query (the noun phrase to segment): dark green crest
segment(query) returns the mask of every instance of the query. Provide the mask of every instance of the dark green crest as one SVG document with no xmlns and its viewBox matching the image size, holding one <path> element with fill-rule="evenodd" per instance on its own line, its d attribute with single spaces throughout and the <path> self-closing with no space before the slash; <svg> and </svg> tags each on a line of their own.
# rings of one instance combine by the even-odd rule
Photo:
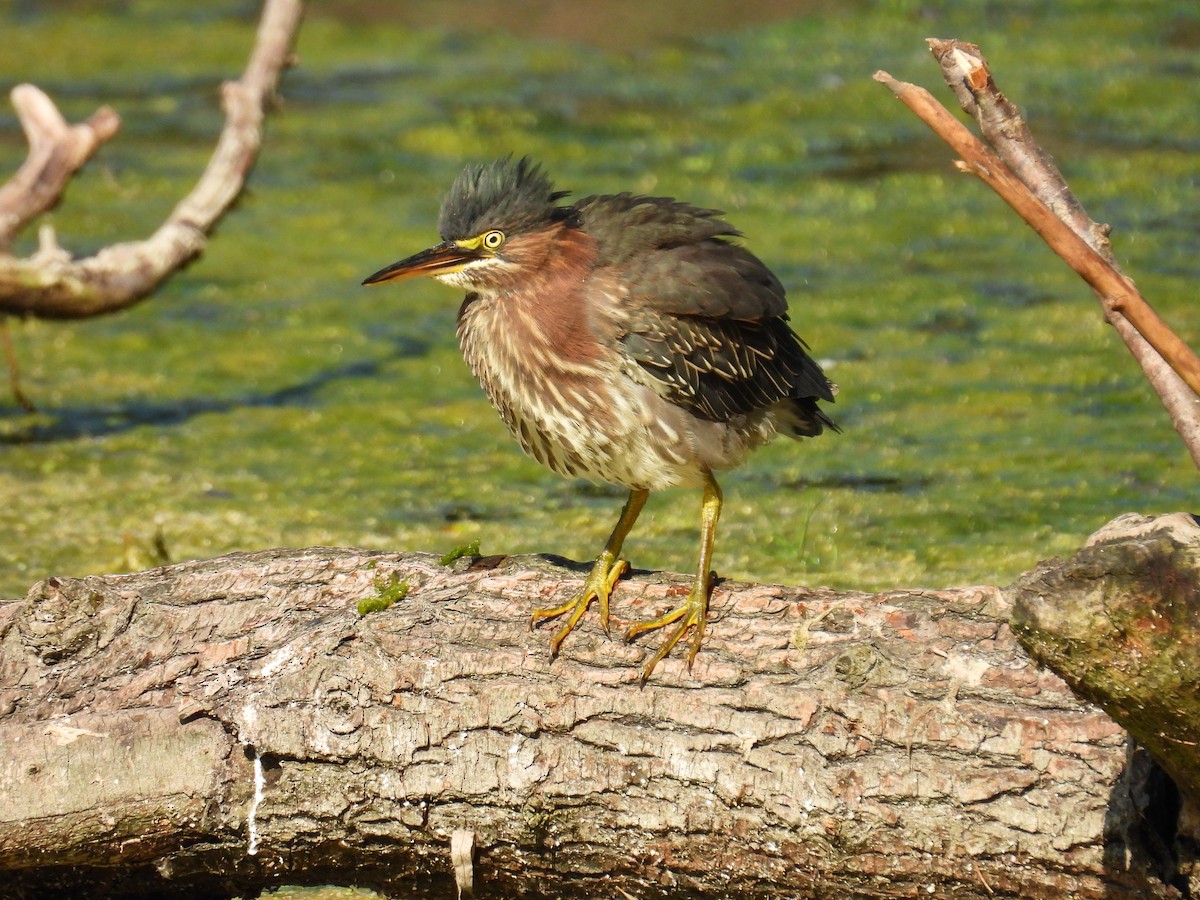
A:
<svg viewBox="0 0 1200 900">
<path fill-rule="evenodd" d="M 569 193 L 555 190 L 539 165 L 524 157 L 515 161 L 507 157 L 490 163 L 468 166 L 457 178 L 443 201 L 439 218 L 438 229 L 443 240 L 459 240 L 476 236 L 489 229 L 497 229 L 510 233 L 520 233 L 541 226 L 571 218 L 574 212 L 571 208 L 558 206 L 557 201 Z"/>
</svg>

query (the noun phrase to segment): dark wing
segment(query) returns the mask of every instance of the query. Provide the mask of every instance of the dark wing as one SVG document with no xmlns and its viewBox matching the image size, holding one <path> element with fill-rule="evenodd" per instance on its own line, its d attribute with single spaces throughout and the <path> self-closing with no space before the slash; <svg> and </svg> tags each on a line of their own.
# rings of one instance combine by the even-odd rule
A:
<svg viewBox="0 0 1200 900">
<path fill-rule="evenodd" d="M 831 423 L 815 405 L 818 400 L 833 401 L 832 386 L 799 337 L 788 327 L 785 290 L 771 271 L 752 253 L 722 238 L 738 234 L 713 211 L 698 209 L 666 199 L 622 196 L 585 199 L 579 205 L 585 228 L 597 237 L 600 265 L 615 265 L 628 292 L 625 333 L 619 337 L 622 349 L 660 396 L 698 416 L 713 421 L 725 421 L 794 400 L 794 430 L 799 434 L 815 434 Z M 605 223 L 598 233 L 588 220 Z"/>
</svg>

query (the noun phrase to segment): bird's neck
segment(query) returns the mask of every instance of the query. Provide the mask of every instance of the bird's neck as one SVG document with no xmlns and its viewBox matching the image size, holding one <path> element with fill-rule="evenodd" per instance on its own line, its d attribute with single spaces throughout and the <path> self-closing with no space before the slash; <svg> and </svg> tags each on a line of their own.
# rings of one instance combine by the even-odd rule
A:
<svg viewBox="0 0 1200 900">
<path fill-rule="evenodd" d="M 601 353 L 604 327 L 597 304 L 589 303 L 585 291 L 595 255 L 595 241 L 579 229 L 563 226 L 544 259 L 537 264 L 528 266 L 529 274 L 518 283 L 500 289 L 480 290 L 468 296 L 459 313 L 458 332 L 465 353 L 469 345 L 477 342 L 489 348 L 492 354 L 509 351 L 515 359 L 525 354 L 534 354 L 552 360 L 565 360 L 583 363 L 593 362 Z"/>
</svg>

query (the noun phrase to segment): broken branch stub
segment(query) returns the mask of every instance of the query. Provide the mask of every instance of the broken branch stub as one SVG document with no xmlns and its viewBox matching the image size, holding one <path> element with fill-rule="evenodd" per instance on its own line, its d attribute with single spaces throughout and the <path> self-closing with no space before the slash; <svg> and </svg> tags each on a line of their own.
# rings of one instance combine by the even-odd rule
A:
<svg viewBox="0 0 1200 900">
<path fill-rule="evenodd" d="M 0 187 L 0 253 L 6 251 L 17 233 L 33 218 L 56 205 L 70 178 L 108 140 L 115 135 L 120 126 L 119 115 L 109 107 L 103 107 L 82 124 L 70 125 L 45 93 L 33 85 L 21 84 L 11 89 L 11 101 L 29 145 L 29 153 L 25 162 L 9 182 Z"/>
<path fill-rule="evenodd" d="M 1194 674 L 1200 669 L 1200 527 L 1195 516 L 1180 513 L 1154 517 L 1126 513 L 1095 534 L 1070 560 L 1046 560 L 1005 591 L 1014 604 L 1012 624 L 1018 638 L 1033 657 L 1059 674 L 1079 695 L 1101 706 L 1159 761 L 1194 807 L 1200 808 L 1200 707 Z"/>
<path fill-rule="evenodd" d="M 1037 142 L 1019 110 L 997 87 L 986 59 L 977 45 L 961 41 L 929 38 L 927 42 L 940 66 L 944 79 L 965 111 L 976 120 L 986 141 L 1019 180 L 1059 218 L 1066 223 L 1116 269 L 1108 236 L 1111 227 L 1094 222 L 1071 190 L 1051 156 Z"/>
</svg>

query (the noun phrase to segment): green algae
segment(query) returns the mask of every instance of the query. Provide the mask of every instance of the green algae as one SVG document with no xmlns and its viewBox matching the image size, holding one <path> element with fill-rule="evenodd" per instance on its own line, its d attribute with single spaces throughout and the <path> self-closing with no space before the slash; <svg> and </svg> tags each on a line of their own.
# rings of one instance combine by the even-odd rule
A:
<svg viewBox="0 0 1200 900">
<path fill-rule="evenodd" d="M 642 44 L 625 52 L 509 32 L 418 29 L 311 8 L 249 189 L 201 258 L 141 305 L 117 316 L 71 323 L 13 323 L 27 391 L 42 411 L 28 416 L 0 394 L 0 595 L 18 596 L 39 577 L 122 571 L 149 558 L 128 548 L 165 547 L 174 561 L 266 547 L 332 544 L 419 551 L 486 540 L 495 551 L 594 558 L 616 518 L 625 492 L 561 479 L 522 456 L 460 360 L 453 333 L 458 294 L 431 282 L 361 289 L 362 276 L 433 241 L 439 198 L 463 163 L 513 152 L 538 156 L 560 186 L 580 194 L 627 189 L 664 193 L 723 209 L 789 288 L 795 324 L 842 389 L 832 413 L 846 430 L 803 444 L 779 441 L 721 479 L 726 497 L 715 561 L 723 576 L 865 589 L 1009 581 L 1042 557 L 1067 553 L 1116 513 L 1194 509 L 1195 471 L 1159 405 L 1085 288 L 995 196 L 951 168 L 951 155 L 870 76 L 880 67 L 949 99 L 922 41 L 929 35 L 975 40 L 1096 219 L 1113 223 L 1116 254 L 1150 300 L 1194 345 L 1198 340 L 1200 118 L 1193 113 L 1198 16 L 1190 3 L 859 3 L 737 31 Z M 216 86 L 239 73 L 253 37 L 254 4 L 213 3 L 202 12 L 147 0 L 112 11 L 87 3 L 0 7 L 0 88 L 28 80 L 49 91 L 73 120 L 111 103 L 123 115 L 123 130 L 77 178 L 49 220 L 74 253 L 148 235 L 198 177 L 222 123 Z M 680 491 L 653 496 L 625 550 L 637 567 L 691 571 L 698 535 L 700 496 Z M 0 111 L 0 172 L 16 170 L 26 146 L 8 109 Z"/>
<path fill-rule="evenodd" d="M 439 561 L 441 566 L 450 566 L 458 560 L 465 557 L 470 558 L 481 556 L 480 546 L 480 542 L 477 538 L 476 540 L 460 545 L 452 549 L 442 556 Z"/>
<path fill-rule="evenodd" d="M 357 611 L 360 616 L 365 616 L 371 613 L 384 610 L 401 601 L 407 596 L 410 589 L 409 583 L 401 579 L 398 573 L 393 572 L 386 577 L 379 577 L 374 580 L 373 584 L 375 591 L 374 595 L 360 599 L 357 604 Z"/>
</svg>

